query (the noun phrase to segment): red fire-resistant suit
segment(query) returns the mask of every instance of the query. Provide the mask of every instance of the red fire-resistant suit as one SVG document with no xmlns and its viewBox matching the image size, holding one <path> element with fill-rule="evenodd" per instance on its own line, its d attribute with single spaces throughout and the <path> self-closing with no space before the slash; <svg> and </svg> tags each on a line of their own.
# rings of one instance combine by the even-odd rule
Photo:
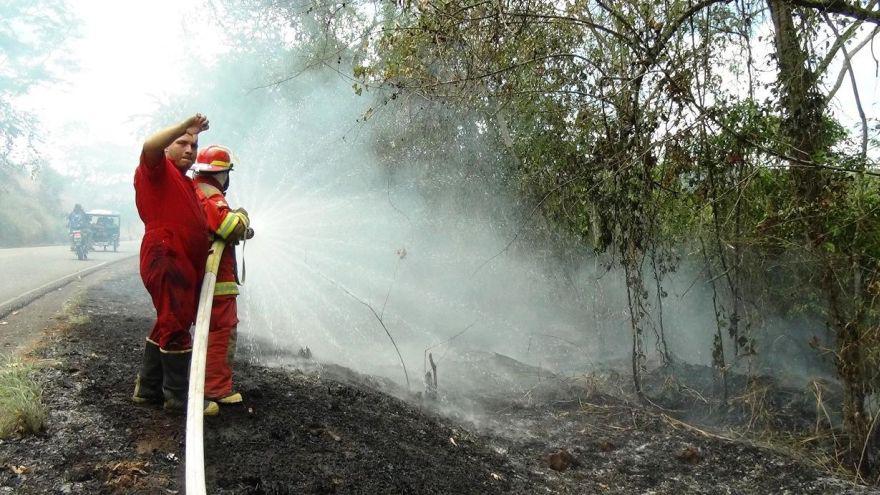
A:
<svg viewBox="0 0 880 495">
<path fill-rule="evenodd" d="M 143 152 L 135 174 L 134 183 L 138 213 L 145 225 L 145 232 L 140 249 L 140 274 L 156 310 L 157 318 L 148 339 L 164 350 L 185 350 L 193 347 L 189 330 L 196 317 L 199 290 L 211 241 L 204 213 L 190 179 L 165 157 L 152 164 Z"/>
<path fill-rule="evenodd" d="M 239 321 L 237 317 L 237 304 L 238 286 L 237 282 L 235 248 L 233 243 L 238 242 L 234 233 L 249 221 L 244 214 L 230 209 L 220 185 L 211 175 L 199 174 L 194 179 L 203 205 L 209 228 L 217 238 L 227 239 L 231 241 L 225 247 L 220 259 L 214 295 L 209 333 L 205 377 L 205 397 L 217 399 L 229 396 L 232 392 L 232 374 L 231 363 L 235 347 L 236 329 Z"/>
</svg>

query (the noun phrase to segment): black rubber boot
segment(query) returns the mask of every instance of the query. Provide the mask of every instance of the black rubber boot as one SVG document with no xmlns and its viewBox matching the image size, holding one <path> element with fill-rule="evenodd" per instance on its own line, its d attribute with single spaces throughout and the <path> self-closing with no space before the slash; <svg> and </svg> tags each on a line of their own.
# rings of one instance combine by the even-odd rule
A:
<svg viewBox="0 0 880 495">
<path fill-rule="evenodd" d="M 161 358 L 161 352 L 158 346 L 150 341 L 146 341 L 141 369 L 136 378 L 136 382 L 134 392 L 132 398 L 133 402 L 140 404 L 152 403 L 159 404 L 163 403 L 164 397 L 162 389 L 163 379 L 163 372 Z"/>
<path fill-rule="evenodd" d="M 186 352 L 162 352 L 161 357 L 164 380 L 163 386 L 164 400 L 163 408 L 170 411 L 185 412 L 187 405 L 188 383 L 188 376 L 192 352 L 187 350 Z M 219 411 L 219 407 L 215 402 L 205 400 L 204 405 L 204 416 L 215 416 Z"/>
</svg>

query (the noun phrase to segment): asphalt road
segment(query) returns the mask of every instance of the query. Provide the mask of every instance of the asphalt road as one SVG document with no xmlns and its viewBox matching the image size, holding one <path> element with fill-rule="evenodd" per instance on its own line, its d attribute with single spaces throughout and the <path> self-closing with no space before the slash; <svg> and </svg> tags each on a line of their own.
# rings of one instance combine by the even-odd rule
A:
<svg viewBox="0 0 880 495">
<path fill-rule="evenodd" d="M 140 241 L 121 242 L 118 252 L 108 252 L 98 251 L 90 252 L 87 260 L 79 261 L 68 246 L 52 246 L 0 249 L 0 307 L 31 291 L 33 291 L 67 277 L 102 264 L 137 255 Z"/>
</svg>

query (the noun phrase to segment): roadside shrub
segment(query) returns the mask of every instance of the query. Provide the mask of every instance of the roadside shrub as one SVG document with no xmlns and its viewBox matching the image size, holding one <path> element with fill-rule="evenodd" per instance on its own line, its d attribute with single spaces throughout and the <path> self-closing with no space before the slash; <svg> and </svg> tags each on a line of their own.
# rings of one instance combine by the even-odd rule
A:
<svg viewBox="0 0 880 495">
<path fill-rule="evenodd" d="M 42 399 L 42 389 L 33 377 L 34 367 L 16 360 L 0 358 L 0 438 L 7 438 L 16 434 L 22 435 L 38 433 L 44 429 L 47 414 Z"/>
</svg>

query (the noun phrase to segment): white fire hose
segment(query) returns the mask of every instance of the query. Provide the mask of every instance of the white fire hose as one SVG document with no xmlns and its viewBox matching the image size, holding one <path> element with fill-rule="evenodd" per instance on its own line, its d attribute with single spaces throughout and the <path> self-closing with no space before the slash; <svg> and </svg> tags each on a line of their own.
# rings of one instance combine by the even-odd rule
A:
<svg viewBox="0 0 880 495">
<path fill-rule="evenodd" d="M 189 378 L 186 429 L 185 466 L 186 494 L 191 495 L 201 495 L 206 494 L 204 467 L 204 452 L 203 429 L 205 372 L 208 335 L 215 285 L 220 259 L 225 246 L 225 240 L 215 240 L 209 253 L 206 270 L 201 289 L 193 339 L 193 347 Z"/>
</svg>

